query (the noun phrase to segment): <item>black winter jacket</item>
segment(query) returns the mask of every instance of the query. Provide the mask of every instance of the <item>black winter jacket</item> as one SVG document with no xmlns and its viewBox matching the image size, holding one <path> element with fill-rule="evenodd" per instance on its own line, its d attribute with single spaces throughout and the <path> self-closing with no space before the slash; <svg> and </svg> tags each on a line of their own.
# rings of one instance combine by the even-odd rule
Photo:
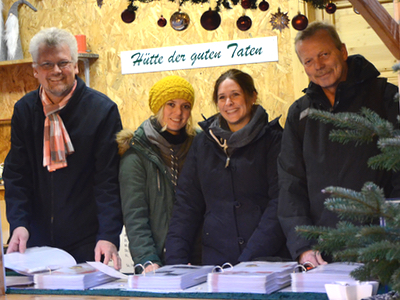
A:
<svg viewBox="0 0 400 300">
<path fill-rule="evenodd" d="M 11 231 L 20 226 L 26 227 L 30 234 L 27 246 L 50 246 L 62 248 L 68 251 L 85 244 L 94 244 L 99 240 L 109 241 L 118 247 L 120 234 L 122 227 L 122 218 L 118 180 L 119 158 L 115 135 L 122 127 L 117 105 L 103 94 L 87 87 L 80 78 L 76 77 L 78 83 L 73 95 L 66 106 L 59 112 L 76 151 L 67 157 L 68 166 L 51 173 L 43 165 L 43 134 L 45 117 L 39 94 L 39 89 L 29 93 L 20 99 L 15 105 L 12 120 L 11 149 L 5 161 L 4 175 L 7 216 Z"/>
<path fill-rule="evenodd" d="M 278 188 L 276 162 L 280 147 L 282 129 L 277 120 L 268 123 L 268 115 L 260 105 L 250 122 L 242 129 L 232 134 L 240 136 L 236 145 L 231 137 L 221 137 L 232 133 L 211 125 L 220 119 L 219 113 L 199 124 L 204 131 L 195 138 L 178 181 L 175 204 L 166 243 L 166 264 L 189 263 L 196 231 L 204 220 L 202 236 L 202 264 L 213 265 L 222 264 L 228 261 L 232 264 L 262 256 L 277 256 L 281 254 L 280 250 L 284 249 L 285 239 L 277 217 L 277 206 Z M 228 140 L 228 156 L 210 134 L 210 128 L 222 144 Z"/>
<path fill-rule="evenodd" d="M 393 101 L 398 88 L 382 79 L 377 79 L 380 73 L 373 65 L 360 55 L 348 56 L 348 63 L 349 69 L 346 81 L 339 83 L 333 108 L 320 86 L 310 83 L 305 95 L 291 105 L 289 110 L 282 141 L 282 149 L 278 161 L 278 166 L 280 189 L 278 214 L 284 231 L 288 240 L 288 247 L 294 260 L 303 252 L 309 250 L 314 242 L 298 236 L 295 230 L 295 226 L 302 225 L 313 225 L 335 227 L 338 221 L 337 215 L 326 209 L 324 203 L 327 196 L 320 191 L 329 186 L 337 186 L 356 190 L 360 190 L 366 181 L 372 181 L 384 188 L 388 197 L 392 192 L 390 173 L 380 170 L 373 170 L 367 166 L 367 159 L 379 153 L 375 142 L 357 146 L 353 143 L 343 144 L 329 140 L 329 134 L 334 126 L 305 117 L 300 121 L 301 112 L 305 112 L 308 107 L 335 113 L 342 112 L 360 112 L 361 107 L 367 107 L 377 112 L 381 116 L 396 124 L 398 110 L 398 104 Z"/>
</svg>

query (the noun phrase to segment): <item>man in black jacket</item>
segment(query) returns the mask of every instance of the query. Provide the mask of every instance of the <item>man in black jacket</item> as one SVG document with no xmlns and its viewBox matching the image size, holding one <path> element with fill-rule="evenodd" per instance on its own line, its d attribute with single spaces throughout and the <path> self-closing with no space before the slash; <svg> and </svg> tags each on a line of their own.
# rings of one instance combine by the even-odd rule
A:
<svg viewBox="0 0 400 300">
<path fill-rule="evenodd" d="M 121 263 L 118 255 L 119 237 L 122 227 L 122 218 L 118 180 L 118 169 L 119 161 L 115 139 L 115 135 L 122 127 L 117 105 L 103 94 L 87 87 L 77 75 L 78 71 L 77 43 L 75 37 L 67 31 L 55 28 L 49 28 L 41 31 L 32 38 L 29 50 L 32 56 L 34 75 L 41 84 L 38 89 L 25 95 L 15 104 L 11 127 L 11 149 L 5 161 L 4 170 L 5 196 L 8 220 L 10 224 L 11 237 L 7 253 L 18 251 L 23 253 L 27 247 L 38 246 L 50 246 L 64 249 L 72 255 L 78 263 L 90 260 L 100 261 L 103 257 L 106 264 L 112 259 L 115 268 L 120 269 Z"/>
<path fill-rule="evenodd" d="M 346 46 L 341 41 L 334 27 L 321 22 L 314 22 L 296 36 L 295 43 L 296 52 L 310 80 L 310 83 L 303 96 L 290 107 L 284 130 L 281 152 L 278 159 L 278 168 L 280 189 L 278 209 L 278 215 L 287 239 L 287 244 L 293 259 L 297 259 L 300 263 L 309 262 L 315 265 L 327 263 L 320 253 L 311 250 L 314 241 L 305 240 L 296 233 L 295 227 L 301 225 L 310 225 L 335 227 L 338 221 L 338 216 L 324 207 L 326 196 L 320 191 L 329 186 L 338 186 L 360 191 L 365 182 L 372 181 L 384 188 L 386 196 L 390 196 L 393 190 L 389 172 L 367 168 L 367 160 L 380 152 L 374 143 L 357 146 L 351 143 L 345 144 L 330 141 L 329 134 L 333 126 L 307 118 L 308 109 L 313 108 L 335 113 L 342 112 L 359 112 L 362 107 L 370 108 L 386 119 L 395 124 L 399 109 L 393 98 L 399 89 L 382 78 L 377 78 L 380 74 L 376 68 L 361 55 L 348 56 Z"/>
</svg>

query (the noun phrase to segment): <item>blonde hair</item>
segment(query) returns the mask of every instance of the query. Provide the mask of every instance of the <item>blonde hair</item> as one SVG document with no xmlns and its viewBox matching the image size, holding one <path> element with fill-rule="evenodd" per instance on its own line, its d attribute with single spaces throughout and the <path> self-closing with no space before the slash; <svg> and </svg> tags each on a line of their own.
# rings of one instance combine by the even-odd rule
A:
<svg viewBox="0 0 400 300">
<path fill-rule="evenodd" d="M 163 125 L 164 111 L 164 110 L 166 103 L 164 103 L 155 115 L 156 118 L 159 123 L 162 127 L 161 131 L 163 131 L 167 130 L 167 124 Z M 193 136 L 197 133 L 196 132 L 193 126 L 193 121 L 191 111 L 187 122 L 185 126 L 185 130 L 186 132 L 189 136 Z"/>
</svg>

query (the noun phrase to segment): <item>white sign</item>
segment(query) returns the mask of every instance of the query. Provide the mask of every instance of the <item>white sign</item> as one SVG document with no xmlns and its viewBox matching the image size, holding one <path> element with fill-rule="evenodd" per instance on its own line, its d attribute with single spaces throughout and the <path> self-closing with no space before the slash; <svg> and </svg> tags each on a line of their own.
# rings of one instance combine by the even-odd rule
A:
<svg viewBox="0 0 400 300">
<path fill-rule="evenodd" d="M 121 52 L 121 68 L 122 74 L 142 73 L 163 71 L 211 67 L 241 64 L 246 64 L 278 61 L 278 55 L 277 36 L 268 37 L 238 40 L 210 43 L 168 47 L 126 51 Z"/>
</svg>

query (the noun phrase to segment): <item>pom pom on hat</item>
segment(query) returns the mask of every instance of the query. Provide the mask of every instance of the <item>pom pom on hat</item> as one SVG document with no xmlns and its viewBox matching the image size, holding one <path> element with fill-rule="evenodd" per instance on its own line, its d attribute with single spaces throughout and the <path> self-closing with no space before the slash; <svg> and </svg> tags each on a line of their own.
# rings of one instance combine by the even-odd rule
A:
<svg viewBox="0 0 400 300">
<path fill-rule="evenodd" d="M 149 105 L 152 112 L 156 114 L 163 105 L 167 102 L 174 99 L 184 99 L 189 102 L 193 107 L 194 101 L 194 90 L 192 86 L 188 81 L 181 77 L 176 75 L 175 75 L 165 77 L 159 81 L 150 89 L 149 96 Z"/>
</svg>

